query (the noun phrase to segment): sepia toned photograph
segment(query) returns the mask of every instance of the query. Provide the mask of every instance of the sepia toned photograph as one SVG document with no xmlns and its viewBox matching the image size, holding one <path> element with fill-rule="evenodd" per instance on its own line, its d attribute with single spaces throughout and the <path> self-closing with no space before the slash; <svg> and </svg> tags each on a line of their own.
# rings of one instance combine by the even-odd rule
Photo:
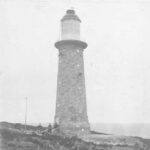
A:
<svg viewBox="0 0 150 150">
<path fill-rule="evenodd" d="M 150 150 L 150 0 L 0 0 L 0 150 Z"/>
</svg>

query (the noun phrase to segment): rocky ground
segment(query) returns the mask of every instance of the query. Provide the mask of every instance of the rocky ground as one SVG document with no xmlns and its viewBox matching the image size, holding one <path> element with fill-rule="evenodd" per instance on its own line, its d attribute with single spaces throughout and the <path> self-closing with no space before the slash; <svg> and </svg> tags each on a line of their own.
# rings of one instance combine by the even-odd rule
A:
<svg viewBox="0 0 150 150">
<path fill-rule="evenodd" d="M 150 139 L 145 139 L 137 137 L 121 137 L 119 138 L 112 135 L 107 135 L 97 134 L 91 133 L 91 137 L 90 135 L 86 137 L 82 137 L 82 139 L 75 137 L 68 138 L 70 137 L 68 137 L 55 135 L 44 132 L 40 135 L 39 129 L 41 130 L 45 130 L 45 128 L 31 126 L 29 127 L 28 125 L 28 131 L 34 131 L 32 132 L 23 132 L 23 130 L 22 130 L 24 126 L 19 124 L 7 124 L 1 123 L 0 128 L 0 150 L 150 150 Z"/>
</svg>

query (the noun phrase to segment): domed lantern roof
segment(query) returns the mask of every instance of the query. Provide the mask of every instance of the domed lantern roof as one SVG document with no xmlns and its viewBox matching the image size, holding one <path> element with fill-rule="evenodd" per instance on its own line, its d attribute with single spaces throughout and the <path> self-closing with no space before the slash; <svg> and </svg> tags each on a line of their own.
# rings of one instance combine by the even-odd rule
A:
<svg viewBox="0 0 150 150">
<path fill-rule="evenodd" d="M 61 19 L 61 21 L 70 20 L 76 20 L 80 22 L 81 22 L 80 18 L 76 15 L 74 10 L 73 9 L 69 9 L 66 11 L 66 15 Z"/>
</svg>

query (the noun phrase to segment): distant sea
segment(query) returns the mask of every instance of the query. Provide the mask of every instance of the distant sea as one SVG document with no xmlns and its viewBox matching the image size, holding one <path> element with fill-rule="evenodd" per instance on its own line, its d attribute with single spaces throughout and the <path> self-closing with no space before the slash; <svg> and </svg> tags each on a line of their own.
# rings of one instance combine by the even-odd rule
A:
<svg viewBox="0 0 150 150">
<path fill-rule="evenodd" d="M 100 133 L 105 133 L 117 135 L 135 136 L 145 138 L 150 139 L 150 124 L 115 124 L 99 123 L 95 123 L 91 124 L 91 129 L 95 131 L 102 132 Z"/>
</svg>

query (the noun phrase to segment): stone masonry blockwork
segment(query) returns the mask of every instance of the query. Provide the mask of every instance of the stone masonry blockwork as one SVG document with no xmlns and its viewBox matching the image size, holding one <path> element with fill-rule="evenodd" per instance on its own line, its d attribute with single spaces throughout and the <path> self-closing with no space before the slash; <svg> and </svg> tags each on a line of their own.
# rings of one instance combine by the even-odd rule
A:
<svg viewBox="0 0 150 150">
<path fill-rule="evenodd" d="M 59 50 L 59 59 L 58 70 L 57 89 L 56 106 L 55 119 L 55 123 L 57 123 L 60 130 L 64 132 L 88 132 L 90 129 L 87 113 L 86 95 L 85 84 L 84 67 L 83 54 L 83 50 L 87 47 L 86 43 L 76 39 L 73 39 L 74 35 L 72 34 L 79 34 L 74 31 L 71 30 L 81 27 L 78 25 L 80 22 L 78 18 L 77 20 L 75 15 L 74 17 L 74 14 L 66 14 L 66 17 L 69 25 L 69 20 L 71 24 L 67 27 L 75 26 L 69 30 L 69 35 L 67 29 L 67 34 L 72 37 L 64 40 L 62 37 L 62 40 L 55 43 L 56 48 Z M 70 15 L 69 18 L 67 15 Z M 62 33 L 65 34 L 65 31 Z"/>
</svg>

